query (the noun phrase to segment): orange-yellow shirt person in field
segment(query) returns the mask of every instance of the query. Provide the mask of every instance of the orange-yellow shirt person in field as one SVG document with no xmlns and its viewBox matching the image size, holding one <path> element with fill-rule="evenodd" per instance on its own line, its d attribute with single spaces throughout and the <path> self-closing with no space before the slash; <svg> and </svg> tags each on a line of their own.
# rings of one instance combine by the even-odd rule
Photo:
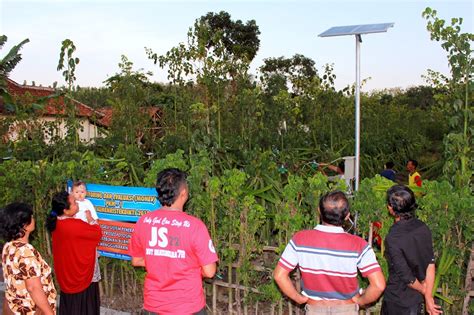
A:
<svg viewBox="0 0 474 315">
<path fill-rule="evenodd" d="M 422 185 L 422 180 L 421 176 L 418 172 L 417 169 L 418 163 L 416 160 L 410 159 L 407 163 L 406 167 L 408 172 L 409 172 L 408 183 L 409 186 L 416 186 L 421 187 Z"/>
</svg>

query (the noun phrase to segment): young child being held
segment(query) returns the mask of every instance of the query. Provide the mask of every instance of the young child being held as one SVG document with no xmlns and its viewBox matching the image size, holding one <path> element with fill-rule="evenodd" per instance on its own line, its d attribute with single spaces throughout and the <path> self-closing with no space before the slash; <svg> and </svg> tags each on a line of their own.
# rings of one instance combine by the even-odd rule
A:
<svg viewBox="0 0 474 315">
<path fill-rule="evenodd" d="M 79 181 L 75 181 L 73 184 L 71 193 L 73 196 L 78 206 L 78 212 L 74 216 L 74 218 L 79 219 L 87 223 L 92 224 L 97 224 L 98 217 L 95 209 L 93 205 L 89 200 L 85 198 L 87 193 L 86 186 L 85 182 Z M 98 282 L 101 278 L 100 270 L 98 261 L 99 253 L 97 252 L 96 256 L 96 260 L 93 279 L 91 280 L 94 282 Z"/>
<path fill-rule="evenodd" d="M 96 211 L 93 205 L 86 197 L 87 192 L 85 183 L 81 181 L 74 181 L 72 188 L 72 193 L 78 205 L 79 209 L 78 213 L 73 217 L 80 219 L 85 222 L 90 223 L 87 217 L 87 211 L 90 211 L 90 214 L 93 220 L 97 220 L 98 218 Z"/>
</svg>

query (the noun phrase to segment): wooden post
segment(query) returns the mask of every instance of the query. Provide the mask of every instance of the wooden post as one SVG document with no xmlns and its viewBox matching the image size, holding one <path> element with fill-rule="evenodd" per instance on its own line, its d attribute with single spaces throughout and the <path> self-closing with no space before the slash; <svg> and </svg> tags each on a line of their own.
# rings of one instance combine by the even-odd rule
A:
<svg viewBox="0 0 474 315">
<path fill-rule="evenodd" d="M 474 280 L 474 242 L 471 247 L 471 252 L 469 261 L 468 266 L 466 272 L 465 287 L 466 295 L 464 300 L 462 314 L 464 315 L 468 315 L 468 312 L 470 299 L 474 297 L 473 278 Z"/>
<path fill-rule="evenodd" d="M 301 292 L 301 283 L 300 278 L 301 280 L 301 274 L 299 268 L 298 268 L 295 274 L 296 288 L 298 292 Z M 298 306 L 296 309 L 296 315 L 300 315 L 300 309 Z"/>
<path fill-rule="evenodd" d="M 212 311 L 214 315 L 218 314 L 217 313 L 217 286 L 214 282 L 212 285 L 212 304 Z"/>
<path fill-rule="evenodd" d="M 370 226 L 369 224 L 369 230 L 368 243 L 371 247 L 372 246 L 373 240 L 373 223 L 371 222 L 369 222 Z"/>
</svg>

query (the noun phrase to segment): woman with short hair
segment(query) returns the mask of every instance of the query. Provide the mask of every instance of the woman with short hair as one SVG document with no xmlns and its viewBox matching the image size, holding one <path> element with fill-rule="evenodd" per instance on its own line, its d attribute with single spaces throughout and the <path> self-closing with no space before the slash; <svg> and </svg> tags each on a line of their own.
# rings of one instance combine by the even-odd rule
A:
<svg viewBox="0 0 474 315">
<path fill-rule="evenodd" d="M 56 313 L 56 299 L 57 293 L 52 278 L 52 270 L 39 253 L 29 242 L 30 234 L 35 230 L 35 221 L 33 217 L 33 211 L 31 207 L 24 203 L 12 203 L 3 208 L 0 217 L 0 229 L 2 237 L 7 243 L 4 245 L 2 253 L 2 260 L 4 280 L 6 284 L 5 296 L 9 307 L 13 314 L 20 314 L 24 315 L 37 314 L 51 315 Z"/>
</svg>

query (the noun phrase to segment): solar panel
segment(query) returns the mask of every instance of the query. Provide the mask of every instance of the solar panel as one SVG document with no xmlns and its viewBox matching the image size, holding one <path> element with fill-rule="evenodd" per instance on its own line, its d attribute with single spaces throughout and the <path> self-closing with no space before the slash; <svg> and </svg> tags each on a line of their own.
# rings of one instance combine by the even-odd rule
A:
<svg viewBox="0 0 474 315">
<path fill-rule="evenodd" d="M 378 24 L 352 25 L 348 26 L 340 26 L 332 27 L 324 32 L 318 35 L 320 37 L 330 37 L 334 36 L 353 35 L 363 34 L 376 33 L 386 32 L 389 28 L 394 26 L 394 23 L 380 23 Z"/>
</svg>

